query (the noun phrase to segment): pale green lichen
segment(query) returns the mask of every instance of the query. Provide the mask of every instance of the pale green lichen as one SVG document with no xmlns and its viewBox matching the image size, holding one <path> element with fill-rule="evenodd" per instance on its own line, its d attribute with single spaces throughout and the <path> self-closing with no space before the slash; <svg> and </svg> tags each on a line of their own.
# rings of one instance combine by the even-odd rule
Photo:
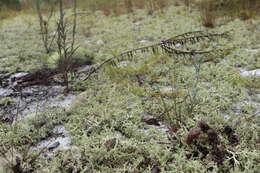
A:
<svg viewBox="0 0 260 173">
<path fill-rule="evenodd" d="M 5 98 L 0 99 L 0 107 L 4 107 L 11 104 L 14 104 L 15 102 L 12 98 L 8 97 L 3 97 Z"/>
<path fill-rule="evenodd" d="M 59 151 L 52 160 L 44 160 L 38 157 L 30 166 L 25 159 L 25 165 L 33 168 L 34 172 L 64 172 L 74 170 L 85 172 L 151 172 L 152 167 L 159 166 L 162 172 L 207 172 L 208 167 L 214 172 L 220 172 L 224 170 L 231 173 L 243 172 L 248 173 L 256 173 L 259 169 L 259 116 L 254 115 L 258 107 L 247 102 L 248 90 L 259 91 L 259 78 L 241 78 L 238 66 L 249 69 L 259 67 L 254 64 L 256 55 L 245 51 L 244 47 L 259 45 L 259 41 L 255 37 L 260 34 L 258 29 L 252 33 L 248 28 L 250 24 L 239 20 L 235 20 L 214 29 L 219 32 L 233 29 L 232 33 L 233 39 L 226 41 L 220 40 L 219 44 L 224 47 L 233 49 L 220 55 L 214 55 L 205 57 L 207 61 L 201 65 L 200 73 L 197 75 L 192 61 L 163 55 L 140 54 L 136 56 L 134 61 L 118 68 L 108 66 L 102 70 L 91 79 L 74 84 L 74 89 L 81 92 L 73 102 L 70 108 L 66 110 L 51 110 L 33 115 L 24 120 L 16 122 L 13 127 L 2 123 L 0 128 L 1 142 L 1 149 L 14 148 L 22 154 L 28 146 L 28 142 L 34 144 L 48 135 L 55 125 L 63 124 L 68 131 L 72 140 L 72 149 L 68 151 Z M 81 45 L 81 50 L 89 50 L 95 57 L 94 61 L 100 61 L 118 53 L 122 51 L 149 44 L 187 31 L 204 29 L 199 20 L 199 16 L 196 10 L 190 12 L 186 8 L 170 6 L 164 13 L 156 12 L 152 15 L 147 15 L 145 10 L 138 10 L 131 14 L 127 15 L 107 17 L 99 13 L 83 16 L 79 22 L 79 36 L 78 41 Z M 37 67 L 32 63 L 40 61 L 39 57 L 44 56 L 37 30 L 37 19 L 33 17 L 23 23 L 19 22 L 22 17 L 24 21 L 26 16 L 20 16 L 5 22 L 1 28 L 0 35 L 5 35 L 5 45 L 1 44 L 6 51 L 0 52 L 0 58 L 9 58 L 1 64 L 1 71 L 31 70 Z M 221 166 L 210 160 L 210 155 L 206 158 L 186 157 L 197 147 L 185 144 L 185 139 L 190 129 L 196 127 L 199 121 L 205 121 L 220 134 L 221 143 L 230 153 Z M 142 122 L 142 115 L 147 112 L 160 119 L 162 123 L 169 126 L 173 129 L 173 133 L 166 133 L 155 127 Z M 174 105 L 174 100 L 182 100 L 186 94 L 195 94 L 198 102 L 191 113 L 187 108 L 193 100 L 178 104 L 178 109 L 183 110 L 179 113 L 170 110 L 159 116 L 163 112 Z M 226 126 L 230 126 L 235 132 L 239 139 L 239 143 L 234 147 L 229 144 L 226 136 L 221 133 Z M 178 89 L 178 92 L 161 92 L 159 87 L 166 87 Z M 50 64 L 54 64 L 56 57 L 47 57 L 51 59 Z M 144 81 L 139 85 L 137 76 Z M 229 165 L 229 160 L 235 161 L 234 165 Z M 141 43 L 140 40 L 148 40 L 148 43 Z M 198 84 L 194 85 L 197 76 L 199 80 Z M 20 51 L 20 59 L 11 56 L 18 56 Z M 13 28 L 10 32 L 6 32 L 8 28 Z M 203 49 L 208 46 L 200 45 Z M 115 140 L 115 144 L 108 143 Z M 19 36 L 14 38 L 14 33 Z M 93 25 L 89 26 L 89 20 Z M 87 32 L 84 28 L 88 28 Z"/>
</svg>

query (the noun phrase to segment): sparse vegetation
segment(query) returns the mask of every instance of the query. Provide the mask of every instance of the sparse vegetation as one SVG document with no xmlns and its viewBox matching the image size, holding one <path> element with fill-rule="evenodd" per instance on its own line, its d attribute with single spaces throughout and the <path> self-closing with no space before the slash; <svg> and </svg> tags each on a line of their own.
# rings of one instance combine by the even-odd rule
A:
<svg viewBox="0 0 260 173">
<path fill-rule="evenodd" d="M 260 7 L 259 2 L 256 1 L 258 0 L 231 0 L 227 1 L 219 0 L 218 1 L 214 0 L 201 0 L 193 2 L 195 3 L 199 6 L 201 13 L 202 22 L 204 26 L 211 28 L 213 28 L 215 25 L 217 18 L 226 17 L 236 18 L 238 17 L 243 20 L 246 20 L 252 18 L 257 15 L 257 11 L 259 11 Z"/>
<path fill-rule="evenodd" d="M 260 129 L 259 90 L 260 82 L 258 74 L 242 76 L 242 72 L 247 72 L 259 69 L 260 21 L 259 15 L 252 13 L 247 21 L 229 10 L 241 9 L 237 6 L 219 8 L 215 11 L 209 10 L 210 14 L 216 13 L 213 18 L 204 20 L 215 25 L 209 31 L 205 31 L 200 3 L 194 0 L 182 1 L 177 4 L 166 1 L 120 1 L 115 0 L 97 1 L 78 1 L 80 7 L 77 12 L 77 30 L 72 51 L 80 44 L 67 64 L 76 76 L 71 82 L 71 93 L 76 95 L 68 107 L 62 108 L 57 106 L 51 107 L 49 101 L 45 109 L 31 112 L 27 116 L 10 123 L 0 121 L 0 172 L 31 172 L 42 173 L 71 172 L 133 172 L 137 173 L 145 172 L 244 173 L 257 173 L 259 169 L 259 133 Z M 19 102 L 15 94 L 20 95 L 27 102 L 28 96 L 40 91 L 39 98 L 47 94 L 43 90 L 37 91 L 34 87 L 44 84 L 29 80 L 34 79 L 44 80 L 47 88 L 59 85 L 59 77 L 63 78 L 61 73 L 57 72 L 63 50 L 58 50 L 55 43 L 48 55 L 43 45 L 37 13 L 22 10 L 11 17 L 2 19 L 0 27 L 0 116 L 3 107 L 11 106 L 15 108 Z M 70 140 L 69 146 L 63 147 L 62 143 L 51 146 L 42 144 L 43 141 L 68 136 Z M 71 4 L 65 2 L 62 14 L 74 14 Z M 49 31 L 55 31 L 55 20 L 49 20 Z M 46 3 L 42 5 L 42 16 L 48 16 Z M 28 72 L 27 76 L 17 80 L 19 72 Z M 67 133 L 55 132 L 57 126 L 64 128 Z M 257 1 L 246 1 L 255 4 L 251 9 L 259 7 Z M 221 18 L 226 13 L 235 20 Z M 208 3 L 217 4 L 223 1 L 207 1 Z M 22 2 L 22 9 L 31 7 Z M 59 17 L 60 12 L 54 13 L 52 17 Z M 60 100 L 65 100 L 63 94 Z M 236 5 L 243 3 L 239 0 Z M 19 82 L 25 82 L 21 86 Z"/>
</svg>

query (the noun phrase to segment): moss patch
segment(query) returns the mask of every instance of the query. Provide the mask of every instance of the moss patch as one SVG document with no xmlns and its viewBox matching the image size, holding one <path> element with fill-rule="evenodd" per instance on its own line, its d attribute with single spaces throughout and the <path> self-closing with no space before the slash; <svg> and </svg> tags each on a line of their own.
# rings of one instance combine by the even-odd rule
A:
<svg viewBox="0 0 260 173">
<path fill-rule="evenodd" d="M 250 30 L 251 24 L 240 20 L 235 20 L 215 28 L 216 32 L 231 30 L 232 39 L 206 44 L 195 45 L 195 48 L 205 48 L 219 46 L 226 48 L 234 48 L 228 52 L 205 57 L 208 61 L 202 62 L 198 75 L 192 60 L 162 55 L 142 54 L 137 55 L 132 62 L 127 62 L 118 68 L 108 66 L 95 75 L 89 81 L 81 81 L 74 87 L 81 92 L 68 110 L 50 110 L 27 119 L 17 122 L 12 126 L 1 124 L 0 128 L 1 142 L 1 151 L 14 148 L 21 153 L 26 153 L 28 146 L 46 137 L 55 124 L 63 124 L 70 134 L 73 147 L 66 151 L 58 151 L 52 160 L 45 160 L 40 157 L 30 163 L 32 156 L 28 156 L 24 161 L 25 168 L 40 172 L 146 172 L 157 169 L 163 172 L 223 172 L 227 173 L 248 172 L 256 173 L 259 169 L 259 118 L 256 114 L 257 106 L 247 102 L 250 95 L 249 90 L 254 90 L 253 95 L 258 91 L 258 79 L 241 79 L 238 67 L 257 68 L 253 63 L 258 55 L 244 49 L 260 46 L 260 42 L 258 38 L 259 30 Z M 86 60 L 84 55 L 93 55 L 93 61 L 99 62 L 123 51 L 141 46 L 148 45 L 185 32 L 205 29 L 200 23 L 198 10 L 190 10 L 181 6 L 171 6 L 163 13 L 155 11 L 151 16 L 144 10 L 137 10 L 130 14 L 118 16 L 105 16 L 99 12 L 84 16 L 79 21 L 79 31 L 77 41 L 81 46 L 79 50 L 79 64 Z M 38 33 L 37 21 L 35 16 L 16 16 L 18 17 L 4 21 L 0 31 L 0 37 L 4 38 L 5 43 L 0 42 L 5 51 L 0 51 L 1 71 L 29 71 L 42 65 L 40 57 L 45 56 Z M 187 144 L 186 139 L 191 129 L 197 128 L 200 121 L 206 122 L 214 131 L 209 134 L 205 132 L 201 133 L 201 137 Z M 168 133 L 142 121 L 142 115 L 147 112 L 166 126 Z M 219 151 L 226 152 L 223 157 L 217 155 L 208 139 L 211 134 L 214 138 L 214 133 L 217 133 Z M 55 64 L 56 57 L 48 57 L 50 64 Z M 259 18 L 254 21 L 259 27 Z M 142 40 L 149 40 L 145 44 Z M 221 162 L 216 158 L 221 157 Z M 84 28 L 88 28 L 87 34 Z"/>
</svg>

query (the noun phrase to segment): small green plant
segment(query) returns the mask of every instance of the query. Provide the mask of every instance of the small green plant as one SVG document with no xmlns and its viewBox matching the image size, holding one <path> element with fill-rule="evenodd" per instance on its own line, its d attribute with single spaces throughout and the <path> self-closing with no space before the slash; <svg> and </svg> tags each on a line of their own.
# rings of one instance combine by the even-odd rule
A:
<svg viewBox="0 0 260 173">
<path fill-rule="evenodd" d="M 204 61 L 207 61 L 203 55 L 215 54 L 216 52 L 223 51 L 223 49 L 201 50 L 181 50 L 176 48 L 176 45 L 181 45 L 185 48 L 186 45 L 215 40 L 215 38 L 228 38 L 228 33 L 209 33 L 200 31 L 191 32 L 185 33 L 149 46 L 138 48 L 124 52 L 112 58 L 108 59 L 101 63 L 98 67 L 93 69 L 89 74 L 90 75 L 100 68 L 102 66 L 107 63 L 118 68 L 109 72 L 114 81 L 118 79 L 122 85 L 122 79 L 130 79 L 132 83 L 135 78 L 139 84 L 139 89 L 135 87 L 134 92 L 141 94 L 142 96 L 146 98 L 143 104 L 147 111 L 157 114 L 158 118 L 175 127 L 176 128 L 180 128 L 181 126 L 186 124 L 188 118 L 193 118 L 198 110 L 199 101 L 197 97 L 198 93 L 198 85 L 200 81 L 200 76 L 201 66 Z M 130 67 L 120 67 L 120 61 L 127 61 L 129 62 L 134 61 L 134 55 L 139 52 L 143 53 L 152 52 L 155 56 L 146 61 L 144 60 L 142 66 L 138 67 L 134 66 Z M 182 81 L 183 76 L 180 74 L 182 70 L 180 68 L 184 62 L 191 65 L 196 69 L 194 74 L 195 78 L 189 85 Z M 160 65 L 164 65 L 167 61 L 171 61 L 172 63 L 171 67 L 166 71 L 161 70 L 157 73 L 151 73 L 151 68 L 155 68 Z M 162 75 L 170 75 L 172 80 L 173 81 L 161 82 Z M 164 58 L 163 56 L 159 56 L 160 54 L 164 54 L 169 58 Z M 168 88 L 162 85 L 164 83 L 168 84 Z M 145 78 L 149 74 L 150 78 L 145 80 Z M 143 82 L 142 78 L 143 75 Z"/>
<path fill-rule="evenodd" d="M 6 124 L 0 124 L 1 130 L 0 134 L 2 141 L 1 139 L 0 146 L 1 150 L 0 155 L 0 171 L 15 173 L 17 172 L 24 173 L 32 170 L 34 166 L 36 160 L 39 156 L 40 155 L 35 155 L 31 152 L 29 150 L 30 145 L 32 142 L 31 138 L 29 138 L 29 135 L 25 128 L 16 123 L 16 124 L 12 125 Z"/>
<path fill-rule="evenodd" d="M 0 107 L 4 107 L 11 104 L 14 104 L 15 102 L 12 98 L 8 97 L 6 97 L 1 99 L 0 100 Z"/>
</svg>

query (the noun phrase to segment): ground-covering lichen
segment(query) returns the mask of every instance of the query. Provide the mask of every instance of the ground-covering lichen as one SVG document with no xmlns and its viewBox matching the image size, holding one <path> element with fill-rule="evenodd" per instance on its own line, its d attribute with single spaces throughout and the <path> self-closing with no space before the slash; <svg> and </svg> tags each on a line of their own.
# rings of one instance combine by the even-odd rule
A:
<svg viewBox="0 0 260 173">
<path fill-rule="evenodd" d="M 240 76 L 240 68 L 248 70 L 258 69 L 260 46 L 259 38 L 260 30 L 252 29 L 253 25 L 259 28 L 260 18 L 252 19 L 252 23 L 238 20 L 231 21 L 214 29 L 215 32 L 230 31 L 231 39 L 195 45 L 200 48 L 216 46 L 231 49 L 227 52 L 195 58 L 203 58 L 198 74 L 193 59 L 186 60 L 181 57 L 170 57 L 163 54 L 139 54 L 134 57 L 134 61 L 122 63 L 115 67 L 107 66 L 87 81 L 79 81 L 72 84 L 74 91 L 80 93 L 67 110 L 51 110 L 33 115 L 24 120 L 18 121 L 12 126 L 5 124 L 0 124 L 1 146 L 1 151 L 14 150 L 21 158 L 22 168 L 28 171 L 36 172 L 149 172 L 156 169 L 162 172 L 193 172 L 256 173 L 260 169 L 259 160 L 259 124 L 259 90 L 260 82 L 258 77 L 250 76 L 245 78 Z M 94 58 L 94 62 L 98 62 L 126 50 L 155 43 L 159 41 L 185 32 L 205 29 L 200 22 L 200 17 L 197 10 L 188 9 L 182 6 L 170 6 L 162 12 L 157 11 L 150 15 L 144 10 L 137 10 L 130 14 L 118 16 L 106 16 L 99 12 L 80 17 L 77 44 L 81 45 L 81 50 L 87 50 Z M 0 31 L 1 42 L 0 63 L 0 71 L 6 72 L 23 71 L 29 71 L 40 68 L 46 56 L 40 41 L 38 24 L 36 16 L 18 16 L 3 22 Z M 70 135 L 72 142 L 72 147 L 68 150 L 59 150 L 52 159 L 46 160 L 42 157 L 33 157 L 38 154 L 28 152 L 28 147 L 35 144 L 49 135 L 54 126 L 63 124 Z M 192 128 L 199 128 L 199 122 L 204 122 L 210 126 L 211 132 L 206 131 L 189 143 L 185 142 Z M 166 126 L 167 130 L 161 130 L 153 125 L 149 125 L 141 120 L 144 113 L 149 114 Z M 0 152 L 1 158 L 0 169 L 15 166 L 7 161 L 13 158 Z M 215 151 L 214 146 L 209 139 L 209 135 L 218 137 L 217 147 Z M 223 156 L 219 156 L 216 151 L 224 152 Z M 254 104 L 250 102 L 253 95 Z M 2 100 L 2 104 L 8 103 Z"/>
</svg>

